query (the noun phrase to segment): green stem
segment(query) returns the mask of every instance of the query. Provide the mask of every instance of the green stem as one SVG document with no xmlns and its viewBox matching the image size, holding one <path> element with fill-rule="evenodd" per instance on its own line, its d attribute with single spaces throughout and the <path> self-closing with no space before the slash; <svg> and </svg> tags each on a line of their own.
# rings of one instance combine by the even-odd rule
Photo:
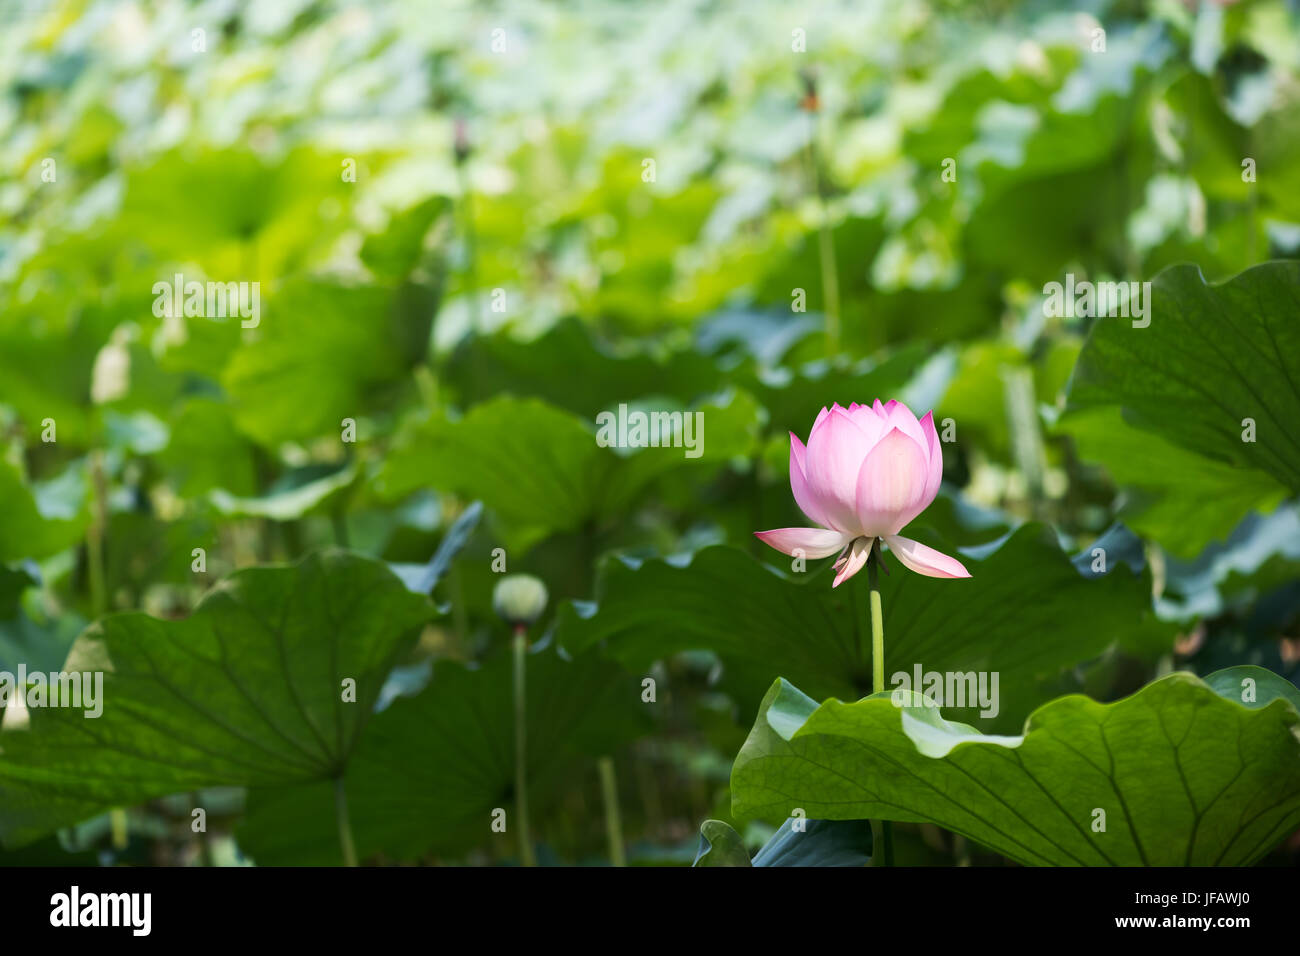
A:
<svg viewBox="0 0 1300 956">
<path fill-rule="evenodd" d="M 126 809 L 118 807 L 109 810 L 111 845 L 118 851 L 126 849 L 129 843 L 129 822 Z"/>
<path fill-rule="evenodd" d="M 966 837 L 953 833 L 953 845 L 954 865 L 958 867 L 967 867 L 971 865 L 970 852 L 969 846 Z"/>
<path fill-rule="evenodd" d="M 517 821 L 522 865 L 528 867 L 537 866 L 530 835 L 527 798 L 526 761 L 526 699 L 525 695 L 527 640 L 525 627 L 520 625 L 515 628 L 513 640 L 515 736 L 515 788 Z"/>
<path fill-rule="evenodd" d="M 344 866 L 354 867 L 358 865 L 348 809 L 344 778 L 340 776 L 334 779 L 334 793 L 335 813 Z"/>
<path fill-rule="evenodd" d="M 882 602 L 878 582 L 879 539 L 875 539 L 867 564 L 870 593 L 870 604 L 872 627 L 872 694 L 881 693 L 885 690 L 884 667 L 884 639 Z"/>
<path fill-rule="evenodd" d="M 872 682 L 873 694 L 881 693 L 885 690 L 884 669 L 884 638 L 882 602 L 878 581 L 878 572 L 880 560 L 880 538 L 873 541 L 867 565 L 869 583 L 872 624 Z M 892 827 L 891 821 L 881 820 L 878 827 L 879 847 L 883 854 L 883 866 L 894 866 Z"/>
<path fill-rule="evenodd" d="M 626 860 L 613 759 L 608 756 L 601 756 L 598 761 L 604 806 L 607 838 L 611 863 L 614 867 L 626 867 Z"/>
<path fill-rule="evenodd" d="M 109 611 L 109 603 L 105 564 L 105 542 L 108 519 L 107 482 L 104 470 L 103 452 L 97 449 L 90 454 L 90 471 L 93 499 L 93 510 L 86 538 L 88 579 L 93 619 L 98 619 Z M 125 808 L 111 808 L 110 813 L 111 845 L 117 850 L 125 850 L 129 841 L 129 824 Z"/>
<path fill-rule="evenodd" d="M 90 466 L 93 501 L 93 510 L 87 533 L 87 561 L 89 585 L 93 617 L 98 618 L 107 612 L 108 604 L 104 554 L 107 520 L 107 491 L 102 451 L 96 450 L 91 453 Z"/>
<path fill-rule="evenodd" d="M 1028 505 L 1032 516 L 1039 520 L 1046 520 L 1047 499 L 1044 490 L 1044 475 L 1046 468 L 1046 459 L 1040 427 L 1033 375 L 1027 368 L 1006 367 L 1001 372 L 1007 417 L 1013 439 L 1012 453 L 1025 479 L 1029 498 Z"/>
<path fill-rule="evenodd" d="M 662 823 L 664 812 L 659 778 L 650 766 L 650 759 L 633 759 L 633 770 L 637 780 L 637 788 L 645 817 L 645 830 L 649 833 L 657 833 Z"/>
<path fill-rule="evenodd" d="M 840 312 L 837 267 L 831 233 L 826 217 L 826 206 L 822 203 L 822 220 L 819 231 L 819 254 L 823 287 L 827 313 L 827 354 L 831 359 L 838 353 L 840 340 Z"/>
<path fill-rule="evenodd" d="M 828 358 L 833 358 L 839 351 L 841 329 L 838 272 L 832 235 L 829 223 L 828 210 L 820 172 L 816 142 L 817 125 L 814 113 L 813 128 L 807 147 L 807 155 L 818 203 L 819 227 L 819 258 L 826 319 L 826 352 Z"/>
<path fill-rule="evenodd" d="M 479 302 L 478 290 L 477 247 L 478 243 L 473 208 L 473 199 L 467 165 L 463 162 L 458 165 L 458 174 L 461 191 L 461 200 L 462 222 L 466 247 L 466 293 L 469 299 L 472 321 L 481 328 L 482 318 L 482 308 Z"/>
</svg>

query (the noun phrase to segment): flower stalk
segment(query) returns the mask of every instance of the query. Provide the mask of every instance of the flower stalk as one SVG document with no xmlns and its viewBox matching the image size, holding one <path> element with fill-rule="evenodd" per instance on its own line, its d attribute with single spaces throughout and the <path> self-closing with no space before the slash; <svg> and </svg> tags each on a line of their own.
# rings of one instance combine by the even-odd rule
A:
<svg viewBox="0 0 1300 956">
<path fill-rule="evenodd" d="M 528 867 L 537 866 L 530 834 L 527 794 L 526 755 L 526 674 L 527 642 L 526 625 L 520 623 L 515 625 L 512 644 L 513 660 L 513 684 L 515 736 L 515 799 L 521 865 Z"/>
<path fill-rule="evenodd" d="M 344 778 L 340 775 L 334 779 L 333 787 L 334 791 L 335 814 L 344 866 L 353 867 L 358 866 L 347 801 Z"/>
<path fill-rule="evenodd" d="M 524 573 L 504 576 L 493 590 L 493 604 L 495 612 L 512 626 L 513 696 L 515 731 L 515 809 L 519 834 L 521 864 L 530 867 L 536 865 L 529 824 L 527 793 L 526 724 L 526 665 L 528 649 L 527 630 L 543 613 L 548 599 L 547 589 L 540 579 Z"/>
<path fill-rule="evenodd" d="M 872 641 L 872 695 L 885 692 L 885 664 L 883 607 L 878 580 L 884 545 L 904 568 L 931 578 L 950 579 L 971 577 L 960 561 L 899 533 L 934 501 L 943 477 L 942 446 L 931 411 L 919 420 L 905 404 L 896 400 L 822 408 L 805 444 L 790 432 L 790 485 L 795 502 L 814 527 L 791 527 L 755 532 L 759 539 L 781 552 L 803 558 L 822 558 L 837 553 L 833 589 L 866 568 L 869 582 Z M 873 864 L 890 866 L 894 863 L 891 822 L 873 821 Z"/>
<path fill-rule="evenodd" d="M 96 449 L 90 454 L 90 472 L 93 500 L 91 521 L 87 529 L 86 542 L 87 572 L 93 617 L 98 620 L 108 612 L 109 606 L 105 567 L 105 541 L 108 524 L 108 489 L 104 466 L 104 456 L 102 450 Z M 125 850 L 129 843 L 129 821 L 125 808 L 115 807 L 109 811 L 111 846 L 116 850 Z"/>
<path fill-rule="evenodd" d="M 820 100 L 818 96 L 816 77 L 808 71 L 801 75 L 806 92 L 799 106 L 809 115 L 809 138 L 805 148 L 813 194 L 817 202 L 818 228 L 818 249 L 826 322 L 826 357 L 833 360 L 839 352 L 841 328 L 838 270 L 818 147 Z"/>
<path fill-rule="evenodd" d="M 881 561 L 880 541 L 877 537 L 873 542 L 867 564 L 870 593 L 870 604 L 872 627 L 872 694 L 881 693 L 885 690 L 884 671 L 884 642 L 882 601 L 878 581 L 878 572 Z"/>
<path fill-rule="evenodd" d="M 878 578 L 881 561 L 880 538 L 873 540 L 867 563 L 872 627 L 872 684 L 873 694 L 883 693 L 885 689 L 884 672 L 885 674 L 883 610 Z M 883 866 L 894 866 L 892 827 L 891 821 L 880 820 L 874 828 L 879 839 L 872 857 L 878 852 L 883 856 Z"/>
<path fill-rule="evenodd" d="M 614 764 L 611 756 L 606 755 L 599 758 L 598 764 L 605 816 L 606 834 L 611 865 L 615 867 L 623 867 L 627 866 Z"/>
</svg>

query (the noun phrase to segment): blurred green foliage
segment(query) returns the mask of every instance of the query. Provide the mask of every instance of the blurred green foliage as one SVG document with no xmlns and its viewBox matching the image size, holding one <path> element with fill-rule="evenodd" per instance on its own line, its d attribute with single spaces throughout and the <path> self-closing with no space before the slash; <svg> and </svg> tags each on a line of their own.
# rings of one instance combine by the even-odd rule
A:
<svg viewBox="0 0 1300 956">
<path fill-rule="evenodd" d="M 628 4 L 404 3 L 63 0 L 0 7 L 0 666 L 56 669 L 67 656 L 113 663 L 122 710 L 103 724 L 6 712 L 0 748 L 0 864 L 78 859 L 292 863 L 338 862 L 331 789 L 341 779 L 363 860 L 485 863 L 514 861 L 517 847 L 490 827 L 492 810 L 513 805 L 507 629 L 492 613 L 491 590 L 501 570 L 536 573 L 553 594 L 529 660 L 536 836 L 544 863 L 609 859 L 595 757 L 612 754 L 631 863 L 691 864 L 707 818 L 705 865 L 761 847 L 774 830 L 732 816 L 731 768 L 773 679 L 851 702 L 870 688 L 865 595 L 831 589 L 821 561 L 800 574 L 750 533 L 804 522 L 788 492 L 788 432 L 804 438 L 821 406 L 894 397 L 948 425 L 943 493 L 917 522 L 930 544 L 962 548 L 973 580 L 939 583 L 896 569 L 884 584 L 891 665 L 1001 671 L 1005 706 L 984 730 L 1014 734 L 1032 712 L 1063 713 L 1073 691 L 1111 702 L 1178 667 L 1202 674 L 1248 663 L 1295 681 L 1300 657 L 1300 14 L 1287 0 L 955 4 L 943 0 Z M 390 598 L 358 627 L 392 651 L 373 664 L 355 738 L 297 775 L 281 731 L 318 732 L 333 716 L 279 713 L 299 665 L 254 643 L 235 661 L 178 639 L 210 586 L 309 575 L 320 560 L 350 562 Z M 1057 858 L 1013 849 L 948 815 L 915 811 L 897 833 L 902 862 Z M 595 418 L 619 408 L 704 413 L 703 454 L 600 447 Z M 1046 309 L 1048 283 L 1152 281 L 1150 328 Z M 259 316 L 165 313 L 155 286 L 184 282 L 257 284 Z M 278 585 L 308 674 L 336 640 L 362 639 Z M 785 828 L 764 857 L 858 860 L 860 832 L 826 827 L 801 844 Z M 180 657 L 150 663 L 176 693 L 131 687 L 131 655 L 165 647 Z M 1286 700 L 1259 717 L 1217 698 L 1245 728 L 1287 721 Z M 97 815 L 130 806 L 125 848 Z M 189 830 L 189 807 L 211 807 L 209 838 Z"/>
</svg>

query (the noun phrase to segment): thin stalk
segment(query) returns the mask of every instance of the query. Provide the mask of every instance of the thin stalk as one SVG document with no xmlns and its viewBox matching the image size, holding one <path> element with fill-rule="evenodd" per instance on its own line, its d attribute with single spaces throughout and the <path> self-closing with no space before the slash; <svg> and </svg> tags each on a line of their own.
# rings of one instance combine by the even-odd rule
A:
<svg viewBox="0 0 1300 956">
<path fill-rule="evenodd" d="M 1152 598 L 1160 598 L 1163 594 L 1167 579 L 1167 563 L 1162 549 L 1154 543 L 1148 543 L 1145 548 L 1145 555 L 1151 568 L 1152 584 Z"/>
<path fill-rule="evenodd" d="M 612 758 L 608 756 L 601 756 L 598 761 L 605 815 L 606 832 L 611 864 L 615 867 L 626 867 L 626 859 L 614 765 Z"/>
<path fill-rule="evenodd" d="M 354 867 L 358 866 L 349 814 L 344 779 L 341 775 L 334 779 L 334 800 L 336 821 L 344 865 L 348 867 Z"/>
<path fill-rule="evenodd" d="M 515 732 L 515 793 L 520 855 L 522 865 L 528 867 L 537 866 L 530 835 L 527 796 L 526 763 L 526 697 L 525 692 L 527 643 L 526 628 L 522 625 L 516 625 L 512 645 L 513 653 Z"/>
<path fill-rule="evenodd" d="M 884 669 L 884 638 L 882 602 L 878 581 L 880 554 L 880 541 L 877 537 L 873 542 L 867 565 L 869 583 L 872 624 L 872 680 L 873 694 L 881 693 L 885 690 Z M 879 837 L 879 850 L 883 851 L 883 866 L 894 866 L 892 827 L 891 821 L 881 820 L 875 828 Z M 878 851 L 873 848 L 873 855 Z"/>
<path fill-rule="evenodd" d="M 883 692 L 885 688 L 884 669 L 884 641 L 882 601 L 878 583 L 879 539 L 875 539 L 867 563 L 870 592 L 870 603 L 872 627 L 872 694 Z"/>
<path fill-rule="evenodd" d="M 954 865 L 958 867 L 969 867 L 971 864 L 971 856 L 968 842 L 962 835 L 953 833 L 953 847 Z"/>
<path fill-rule="evenodd" d="M 115 850 L 124 850 L 128 845 L 129 839 L 128 816 L 125 808 L 111 808 L 109 817 L 110 825 L 111 844 Z"/>
<path fill-rule="evenodd" d="M 832 234 L 830 229 L 827 205 L 821 178 L 816 142 L 817 122 L 815 112 L 812 121 L 812 130 L 807 147 L 807 155 L 818 203 L 819 229 L 819 255 L 821 278 L 826 316 L 826 352 L 828 358 L 833 358 L 839 351 L 841 328 L 838 271 Z"/>
<path fill-rule="evenodd" d="M 1044 477 L 1046 469 L 1046 455 L 1041 434 L 1033 376 L 1029 369 L 1006 367 L 1001 372 L 1005 405 L 1010 432 L 1013 437 L 1013 454 L 1026 482 L 1030 514 L 1041 521 L 1046 518 L 1047 499 L 1044 490 Z"/>
<path fill-rule="evenodd" d="M 827 356 L 832 359 L 839 351 L 841 324 L 838 285 L 838 272 L 832 237 L 827 219 L 825 202 L 821 202 L 822 215 L 819 230 L 819 256 L 821 267 L 821 276 L 827 312 Z"/>
<path fill-rule="evenodd" d="M 647 759 L 637 759 L 633 761 L 633 767 L 637 780 L 637 788 L 646 820 L 645 830 L 649 833 L 658 833 L 664 814 L 659 779 L 649 765 L 653 755 L 646 754 Z"/>
<path fill-rule="evenodd" d="M 87 563 L 90 594 L 93 617 L 98 618 L 107 612 L 108 606 L 104 553 L 107 519 L 107 492 L 102 451 L 94 450 L 90 457 L 90 465 L 93 500 L 92 518 L 87 531 Z"/>
<path fill-rule="evenodd" d="M 461 202 L 462 222 L 466 247 L 466 291 L 471 303 L 471 316 L 481 328 L 482 307 L 479 301 L 477 258 L 478 241 L 474 217 L 472 191 L 466 163 L 461 161 L 458 165 L 458 175 L 461 192 Z"/>
<path fill-rule="evenodd" d="M 95 449 L 90 456 L 90 471 L 93 499 L 93 510 L 86 537 L 88 581 L 93 618 L 97 619 L 106 614 L 109 609 L 105 564 L 105 542 L 108 517 L 107 488 L 102 451 Z M 110 813 L 111 844 L 115 850 L 125 850 L 129 841 L 129 830 L 127 814 L 125 808 L 111 808 Z"/>
</svg>

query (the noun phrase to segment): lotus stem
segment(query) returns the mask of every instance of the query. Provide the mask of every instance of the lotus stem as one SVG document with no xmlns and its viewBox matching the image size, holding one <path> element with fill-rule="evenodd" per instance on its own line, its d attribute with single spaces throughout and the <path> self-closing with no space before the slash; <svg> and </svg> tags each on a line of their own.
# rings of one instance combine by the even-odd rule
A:
<svg viewBox="0 0 1300 956">
<path fill-rule="evenodd" d="M 129 822 L 127 812 L 124 808 L 111 808 L 109 816 L 111 844 L 115 850 L 124 850 L 129 844 Z"/>
<path fill-rule="evenodd" d="M 838 270 L 829 218 L 828 207 L 822 183 L 816 138 L 816 114 L 813 114 L 813 131 L 807 146 L 807 154 L 816 196 L 819 222 L 818 227 L 818 251 L 826 320 L 826 353 L 828 358 L 833 359 L 839 351 L 841 326 Z"/>
<path fill-rule="evenodd" d="M 615 867 L 623 867 L 627 866 L 625 852 L 613 759 L 609 756 L 601 756 L 598 763 L 604 806 L 607 839 L 611 864 Z"/>
<path fill-rule="evenodd" d="M 93 498 L 93 509 L 86 536 L 87 568 L 93 619 L 98 619 L 108 612 L 109 605 L 105 567 L 105 539 L 108 520 L 107 489 L 103 452 L 97 449 L 90 454 L 90 475 Z M 113 808 L 109 810 L 111 844 L 115 850 L 125 850 L 129 841 L 129 824 L 125 808 Z"/>
<path fill-rule="evenodd" d="M 530 835 L 527 796 L 526 762 L 526 697 L 525 690 L 527 645 L 526 626 L 520 624 L 515 627 L 512 645 L 513 654 L 515 731 L 515 793 L 520 855 L 522 865 L 528 867 L 537 866 Z"/>
<path fill-rule="evenodd" d="M 104 557 L 104 546 L 107 524 L 107 491 L 102 451 L 94 450 L 90 457 L 90 474 L 93 498 L 93 510 L 87 532 L 87 561 L 88 577 L 93 617 L 97 618 L 105 614 L 108 609 L 108 601 Z"/>
<path fill-rule="evenodd" d="M 470 301 L 470 309 L 473 322 L 481 321 L 482 317 L 481 305 L 479 301 L 477 253 L 478 242 L 474 215 L 472 187 L 465 161 L 459 161 L 457 167 L 461 194 L 460 199 L 463 234 L 466 247 L 466 294 Z"/>
<path fill-rule="evenodd" d="M 867 564 L 870 593 L 870 604 L 872 627 L 872 694 L 883 692 L 885 688 L 884 671 L 884 639 L 882 602 L 878 582 L 880 542 L 878 538 L 873 541 L 871 553 L 868 558 Z"/>
<path fill-rule="evenodd" d="M 876 538 L 872 544 L 872 549 L 867 561 L 872 625 L 872 682 L 873 694 L 881 693 L 885 690 L 884 669 L 884 635 L 882 602 L 878 581 L 880 560 L 880 539 Z M 892 827 L 891 821 L 881 820 L 875 828 L 879 837 L 879 847 L 873 846 L 873 858 L 878 851 L 883 851 L 883 866 L 894 866 Z"/>
<path fill-rule="evenodd" d="M 353 867 L 358 866 L 347 802 L 345 784 L 343 776 L 339 776 L 334 779 L 334 793 L 335 813 L 344 866 Z"/>
</svg>

